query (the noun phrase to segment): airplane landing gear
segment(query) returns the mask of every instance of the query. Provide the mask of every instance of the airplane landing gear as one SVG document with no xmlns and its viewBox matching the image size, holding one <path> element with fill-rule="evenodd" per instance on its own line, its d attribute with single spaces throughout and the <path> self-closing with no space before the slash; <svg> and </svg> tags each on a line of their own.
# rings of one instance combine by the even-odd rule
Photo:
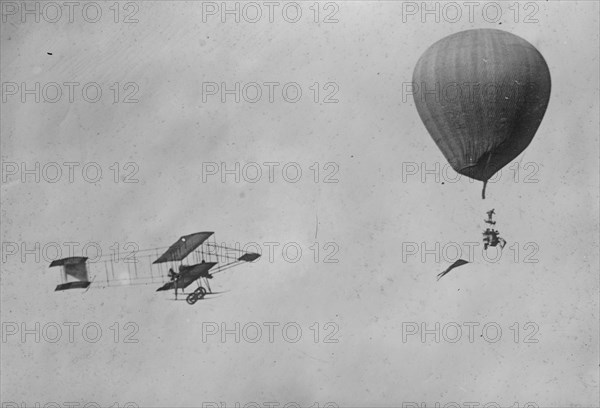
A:
<svg viewBox="0 0 600 408">
<path fill-rule="evenodd" d="M 191 305 L 195 304 L 198 300 L 200 300 L 204 298 L 207 292 L 205 288 L 201 286 L 200 286 L 193 292 L 188 295 L 186 299 L 186 302 Z"/>
</svg>

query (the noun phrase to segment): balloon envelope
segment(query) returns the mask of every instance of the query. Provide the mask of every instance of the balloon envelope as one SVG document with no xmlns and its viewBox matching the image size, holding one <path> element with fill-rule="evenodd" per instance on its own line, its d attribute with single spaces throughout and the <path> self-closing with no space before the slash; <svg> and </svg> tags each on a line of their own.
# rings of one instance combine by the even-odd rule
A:
<svg viewBox="0 0 600 408">
<path fill-rule="evenodd" d="M 543 57 L 535 47 L 520 37 L 504 31 L 491 29 L 477 29 L 464 31 L 448 36 L 430 46 L 418 61 L 413 74 L 414 100 L 419 114 L 432 138 L 455 171 L 471 178 L 485 182 L 499 170 L 515 158 L 529 145 L 541 122 L 549 101 L 551 84 L 549 69 Z"/>
</svg>

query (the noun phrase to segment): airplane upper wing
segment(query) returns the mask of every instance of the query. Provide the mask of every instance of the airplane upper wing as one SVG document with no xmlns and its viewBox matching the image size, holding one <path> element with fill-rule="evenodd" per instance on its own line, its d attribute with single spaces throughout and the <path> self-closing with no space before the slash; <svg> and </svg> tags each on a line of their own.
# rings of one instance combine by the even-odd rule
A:
<svg viewBox="0 0 600 408">
<path fill-rule="evenodd" d="M 180 237 L 171 247 L 156 260 L 153 262 L 154 264 L 173 261 L 180 261 L 197 248 L 213 234 L 213 232 L 199 232 L 196 233 Z"/>
</svg>

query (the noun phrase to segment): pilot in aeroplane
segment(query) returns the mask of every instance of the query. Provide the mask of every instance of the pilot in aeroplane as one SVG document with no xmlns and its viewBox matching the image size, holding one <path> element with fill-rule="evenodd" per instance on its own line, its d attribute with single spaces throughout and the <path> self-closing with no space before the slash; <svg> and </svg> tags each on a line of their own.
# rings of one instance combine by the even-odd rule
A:
<svg viewBox="0 0 600 408">
<path fill-rule="evenodd" d="M 179 273 L 174 272 L 173 268 L 170 268 L 168 273 L 168 277 L 169 277 L 171 281 L 174 281 L 179 277 Z"/>
</svg>

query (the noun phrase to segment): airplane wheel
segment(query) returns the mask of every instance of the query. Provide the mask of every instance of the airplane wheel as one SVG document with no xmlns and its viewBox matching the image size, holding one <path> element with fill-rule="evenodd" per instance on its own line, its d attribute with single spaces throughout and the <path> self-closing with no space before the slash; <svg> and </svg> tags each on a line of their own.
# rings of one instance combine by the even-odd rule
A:
<svg viewBox="0 0 600 408">
<path fill-rule="evenodd" d="M 202 299 L 204 298 L 207 292 L 205 288 L 203 287 L 199 287 L 193 292 L 196 294 L 197 298 Z"/>
<path fill-rule="evenodd" d="M 192 305 L 196 303 L 198 299 L 195 293 L 190 293 L 186 298 L 186 302 L 191 305 Z"/>
<path fill-rule="evenodd" d="M 199 298 L 202 299 L 204 298 L 207 292 L 205 288 L 204 287 L 200 287 L 199 290 Z"/>
</svg>

